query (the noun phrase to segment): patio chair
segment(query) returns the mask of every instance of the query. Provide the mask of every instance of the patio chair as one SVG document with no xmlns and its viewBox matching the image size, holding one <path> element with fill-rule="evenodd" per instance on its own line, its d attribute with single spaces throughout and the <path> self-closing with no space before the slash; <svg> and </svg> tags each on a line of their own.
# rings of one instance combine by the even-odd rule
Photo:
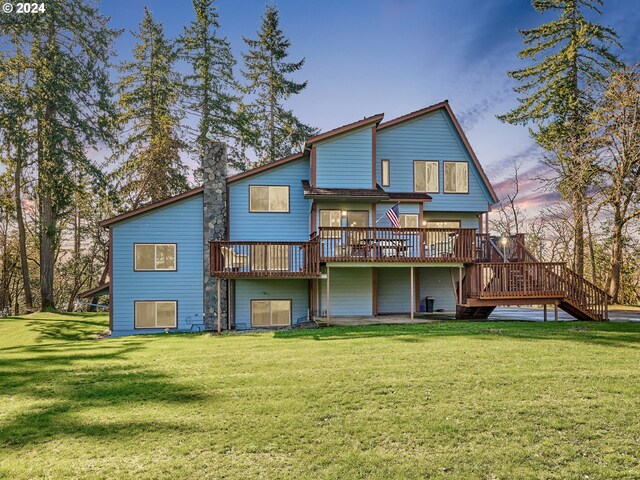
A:
<svg viewBox="0 0 640 480">
<path fill-rule="evenodd" d="M 223 255 L 225 264 L 225 270 L 230 271 L 236 271 L 248 267 L 248 255 L 238 254 L 232 249 L 228 247 L 221 247 L 220 249 Z"/>
</svg>

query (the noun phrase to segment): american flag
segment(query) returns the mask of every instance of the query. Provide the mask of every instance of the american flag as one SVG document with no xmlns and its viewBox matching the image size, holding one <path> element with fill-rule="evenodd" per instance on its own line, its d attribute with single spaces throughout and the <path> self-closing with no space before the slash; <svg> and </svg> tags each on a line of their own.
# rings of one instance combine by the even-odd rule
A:
<svg viewBox="0 0 640 480">
<path fill-rule="evenodd" d="M 399 217 L 399 208 L 398 204 L 396 204 L 386 212 L 386 215 L 390 221 L 394 228 L 400 228 Z"/>
</svg>

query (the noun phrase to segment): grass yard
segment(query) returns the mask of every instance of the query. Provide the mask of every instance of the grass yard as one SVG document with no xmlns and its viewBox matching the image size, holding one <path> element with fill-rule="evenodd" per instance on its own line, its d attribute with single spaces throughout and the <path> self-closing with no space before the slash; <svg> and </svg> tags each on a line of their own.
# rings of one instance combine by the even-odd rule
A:
<svg viewBox="0 0 640 480">
<path fill-rule="evenodd" d="M 106 315 L 36 315 L 0 320 L 0 478 L 236 478 L 295 479 L 406 478 L 489 479 L 536 478 L 579 479 L 640 478 L 640 323 L 440 323 L 424 325 L 340 328 L 215 337 L 210 335 L 162 335 L 95 340 L 89 338 L 107 327 Z"/>
</svg>

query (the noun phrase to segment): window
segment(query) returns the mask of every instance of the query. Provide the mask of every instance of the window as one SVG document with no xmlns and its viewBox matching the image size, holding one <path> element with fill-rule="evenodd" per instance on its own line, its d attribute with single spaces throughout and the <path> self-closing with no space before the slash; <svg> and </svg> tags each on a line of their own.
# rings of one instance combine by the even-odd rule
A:
<svg viewBox="0 0 640 480">
<path fill-rule="evenodd" d="M 356 228 L 368 227 L 368 221 L 369 215 L 368 211 L 347 211 L 347 226 L 350 227 Z M 369 236 L 368 231 L 366 230 L 357 230 L 353 231 L 350 231 L 348 235 L 348 240 L 350 245 L 360 245 L 363 240 Z"/>
<path fill-rule="evenodd" d="M 435 193 L 439 193 L 439 174 L 438 161 L 414 161 L 414 191 L 418 192 Z"/>
<path fill-rule="evenodd" d="M 275 245 L 251 245 L 250 251 L 251 257 L 251 270 L 285 271 L 289 271 L 289 245 L 285 244 L 279 245 Z"/>
<path fill-rule="evenodd" d="M 177 269 L 176 264 L 176 244 L 134 244 L 134 270 L 139 271 L 174 271 Z"/>
<path fill-rule="evenodd" d="M 418 228 L 418 214 L 399 214 L 399 220 L 400 228 Z"/>
<path fill-rule="evenodd" d="M 252 326 L 258 327 L 281 326 L 291 325 L 291 300 L 251 300 L 251 320 Z"/>
<path fill-rule="evenodd" d="M 347 211 L 347 225 L 350 227 L 368 227 L 368 211 Z"/>
<path fill-rule="evenodd" d="M 289 212 L 289 186 L 250 186 L 250 212 Z"/>
<path fill-rule="evenodd" d="M 434 228 L 459 229 L 461 224 L 460 220 L 426 220 L 426 228 Z"/>
<path fill-rule="evenodd" d="M 468 164 L 465 162 L 444 162 L 444 193 L 468 193 Z"/>
<path fill-rule="evenodd" d="M 177 301 L 134 301 L 134 322 L 135 328 L 177 328 Z"/>
<path fill-rule="evenodd" d="M 389 186 L 390 184 L 390 161 L 388 160 L 382 160 L 381 163 L 381 176 L 382 186 Z"/>
<path fill-rule="evenodd" d="M 320 227 L 341 227 L 341 210 L 320 210 Z M 322 232 L 322 238 L 339 238 L 342 233 L 338 230 L 334 231 Z"/>
</svg>

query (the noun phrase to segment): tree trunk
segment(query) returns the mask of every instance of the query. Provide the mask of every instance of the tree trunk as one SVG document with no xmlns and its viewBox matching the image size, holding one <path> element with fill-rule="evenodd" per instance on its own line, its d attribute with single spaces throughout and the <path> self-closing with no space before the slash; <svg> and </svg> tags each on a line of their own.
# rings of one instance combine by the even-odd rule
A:
<svg viewBox="0 0 640 480">
<path fill-rule="evenodd" d="M 587 229 L 587 233 L 588 239 L 590 260 L 591 274 L 591 279 L 594 284 L 598 284 L 596 276 L 597 269 L 596 268 L 596 262 L 594 248 L 594 241 L 592 231 L 592 227 L 591 222 L 589 216 L 589 211 L 588 207 L 585 202 L 584 213 L 585 222 Z"/>
<path fill-rule="evenodd" d="M 608 289 L 609 293 L 613 299 L 613 303 L 617 303 L 619 295 L 622 260 L 623 248 L 622 241 L 623 227 L 621 218 L 617 213 L 614 216 L 614 222 L 612 236 L 611 256 L 610 260 L 609 273 L 608 277 L 609 281 Z"/>
<path fill-rule="evenodd" d="M 43 153 L 41 150 L 38 162 L 39 166 L 38 173 L 38 183 L 40 192 L 39 196 L 40 224 L 40 279 L 41 309 L 54 309 L 55 307 L 53 280 L 54 276 L 54 256 L 55 234 L 56 227 L 54 217 L 52 195 L 44 165 Z"/>
<path fill-rule="evenodd" d="M 9 288 L 9 283 L 10 279 L 9 277 L 8 243 L 9 221 L 9 213 L 7 208 L 4 217 L 4 229 L 2 251 L 2 276 L 0 280 L 0 310 L 7 308 L 11 302 L 10 303 Z"/>
<path fill-rule="evenodd" d="M 23 160 L 22 155 L 22 147 L 18 146 L 16 158 L 16 165 L 14 175 L 15 201 L 16 215 L 18 227 L 20 260 L 25 302 L 25 308 L 28 314 L 33 310 L 33 301 L 31 287 L 26 242 L 26 232 L 23 215 L 21 195 L 21 184 Z"/>
<path fill-rule="evenodd" d="M 574 249 L 573 268 L 575 272 L 581 276 L 584 276 L 584 213 L 582 203 L 582 193 L 579 191 L 574 191 L 572 198 L 572 211 L 574 218 Z"/>
</svg>

